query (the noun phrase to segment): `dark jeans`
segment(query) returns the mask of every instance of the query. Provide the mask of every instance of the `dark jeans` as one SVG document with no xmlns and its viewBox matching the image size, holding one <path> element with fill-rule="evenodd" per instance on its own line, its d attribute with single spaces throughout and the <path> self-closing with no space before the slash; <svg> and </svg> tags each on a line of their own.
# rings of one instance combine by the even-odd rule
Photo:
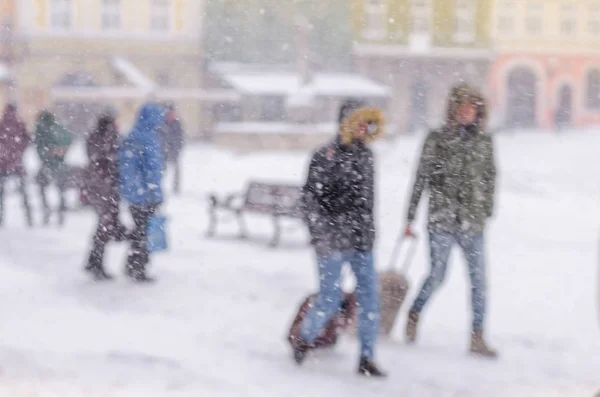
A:
<svg viewBox="0 0 600 397">
<path fill-rule="evenodd" d="M 33 224 L 30 204 L 26 186 L 26 176 L 24 173 L 10 174 L 0 173 L 0 226 L 3 222 L 4 218 L 4 202 L 5 184 L 7 180 L 11 177 L 15 177 L 19 178 L 19 192 L 22 197 L 22 205 L 25 212 L 26 221 L 28 226 L 32 226 Z"/>
<path fill-rule="evenodd" d="M 44 225 L 46 225 L 50 222 L 51 210 L 47 198 L 47 187 L 53 182 L 57 187 L 59 198 L 58 220 L 60 225 L 64 224 L 64 218 L 66 210 L 67 209 L 65 195 L 67 174 L 62 171 L 53 170 L 47 167 L 42 167 L 37 176 L 37 181 L 40 188 L 40 193 L 44 214 Z"/>
<path fill-rule="evenodd" d="M 175 159 L 173 160 L 169 160 L 167 163 L 167 168 L 171 167 L 175 170 L 174 171 L 173 192 L 176 194 L 180 194 L 181 182 L 181 176 L 180 163 L 179 159 Z"/>
<path fill-rule="evenodd" d="M 119 207 L 117 202 L 105 211 L 107 212 L 99 213 L 98 218 L 98 223 L 92 242 L 92 247 L 88 262 L 88 268 L 103 268 L 103 263 L 105 248 L 107 244 L 110 240 L 123 241 L 126 237 L 126 230 L 119 220 Z"/>
<path fill-rule="evenodd" d="M 157 211 L 157 205 L 152 205 L 150 206 L 130 206 L 130 210 L 135 224 L 135 228 L 130 235 L 131 245 L 127 261 L 127 270 L 131 273 L 143 273 L 149 261 L 149 255 L 147 245 L 147 228 L 150 217 Z"/>
<path fill-rule="evenodd" d="M 486 300 L 486 287 L 484 241 L 484 233 L 472 235 L 461 233 L 429 233 L 431 270 L 426 279 L 410 311 L 420 313 L 432 295 L 440 286 L 444 280 L 450 253 L 452 248 L 456 243 L 460 246 L 467 260 L 471 285 L 471 297 L 473 314 L 472 331 L 482 331 L 484 323 Z"/>
</svg>

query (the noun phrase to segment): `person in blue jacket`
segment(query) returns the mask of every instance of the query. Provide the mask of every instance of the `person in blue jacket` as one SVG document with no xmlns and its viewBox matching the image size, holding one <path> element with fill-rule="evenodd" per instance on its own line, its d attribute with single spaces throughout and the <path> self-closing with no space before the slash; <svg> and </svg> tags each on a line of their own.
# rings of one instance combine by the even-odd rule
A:
<svg viewBox="0 0 600 397">
<path fill-rule="evenodd" d="M 146 274 L 146 267 L 149 262 L 149 254 L 147 246 L 147 230 L 149 219 L 157 210 L 163 201 L 163 194 L 161 186 L 164 162 L 158 130 L 164 121 L 164 111 L 158 104 L 146 104 L 139 111 L 136 123 L 129 135 L 122 141 L 119 157 L 119 166 L 121 197 L 127 202 L 136 227 L 130 235 L 131 245 L 127 260 L 126 273 L 133 280 L 139 282 L 150 282 L 154 279 Z"/>
</svg>

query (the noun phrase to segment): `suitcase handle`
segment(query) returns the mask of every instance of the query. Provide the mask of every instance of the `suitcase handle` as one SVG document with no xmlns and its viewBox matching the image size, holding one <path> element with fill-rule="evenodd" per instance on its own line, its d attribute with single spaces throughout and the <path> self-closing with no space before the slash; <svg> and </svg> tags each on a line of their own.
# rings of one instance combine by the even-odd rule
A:
<svg viewBox="0 0 600 397">
<path fill-rule="evenodd" d="M 405 243 L 409 243 L 409 247 L 400 269 L 400 273 L 405 274 L 407 273 L 409 269 L 416 251 L 418 240 L 417 236 L 408 236 L 401 234 L 397 240 L 392 253 L 390 261 L 388 267 L 391 272 L 395 270 L 399 255 L 402 247 Z"/>
</svg>

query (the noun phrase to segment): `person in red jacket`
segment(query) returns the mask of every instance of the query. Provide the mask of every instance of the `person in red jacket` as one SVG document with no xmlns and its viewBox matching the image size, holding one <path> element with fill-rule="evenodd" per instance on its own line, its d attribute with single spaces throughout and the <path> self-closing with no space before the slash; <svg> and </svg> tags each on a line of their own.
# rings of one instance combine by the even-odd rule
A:
<svg viewBox="0 0 600 397">
<path fill-rule="evenodd" d="M 31 138 L 28 134 L 24 123 L 19 119 L 16 106 L 12 104 L 6 106 L 3 117 L 0 121 L 0 225 L 2 225 L 4 208 L 3 204 L 5 183 L 9 178 L 14 177 L 19 178 L 19 191 L 22 197 L 23 206 L 25 213 L 27 225 L 31 227 L 33 225 L 29 200 L 26 188 L 26 173 L 23 164 L 23 155 L 28 146 L 31 142 Z"/>
</svg>

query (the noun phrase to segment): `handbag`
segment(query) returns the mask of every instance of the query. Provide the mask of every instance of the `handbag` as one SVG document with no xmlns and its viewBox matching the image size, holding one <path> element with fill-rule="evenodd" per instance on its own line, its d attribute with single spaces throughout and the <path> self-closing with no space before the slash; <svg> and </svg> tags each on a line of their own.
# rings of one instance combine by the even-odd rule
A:
<svg viewBox="0 0 600 397">
<path fill-rule="evenodd" d="M 167 220 L 166 216 L 162 215 L 155 214 L 150 217 L 148 222 L 147 229 L 147 244 L 148 252 L 151 253 L 166 251 L 168 248 L 168 241 L 166 232 L 166 228 Z"/>
</svg>

